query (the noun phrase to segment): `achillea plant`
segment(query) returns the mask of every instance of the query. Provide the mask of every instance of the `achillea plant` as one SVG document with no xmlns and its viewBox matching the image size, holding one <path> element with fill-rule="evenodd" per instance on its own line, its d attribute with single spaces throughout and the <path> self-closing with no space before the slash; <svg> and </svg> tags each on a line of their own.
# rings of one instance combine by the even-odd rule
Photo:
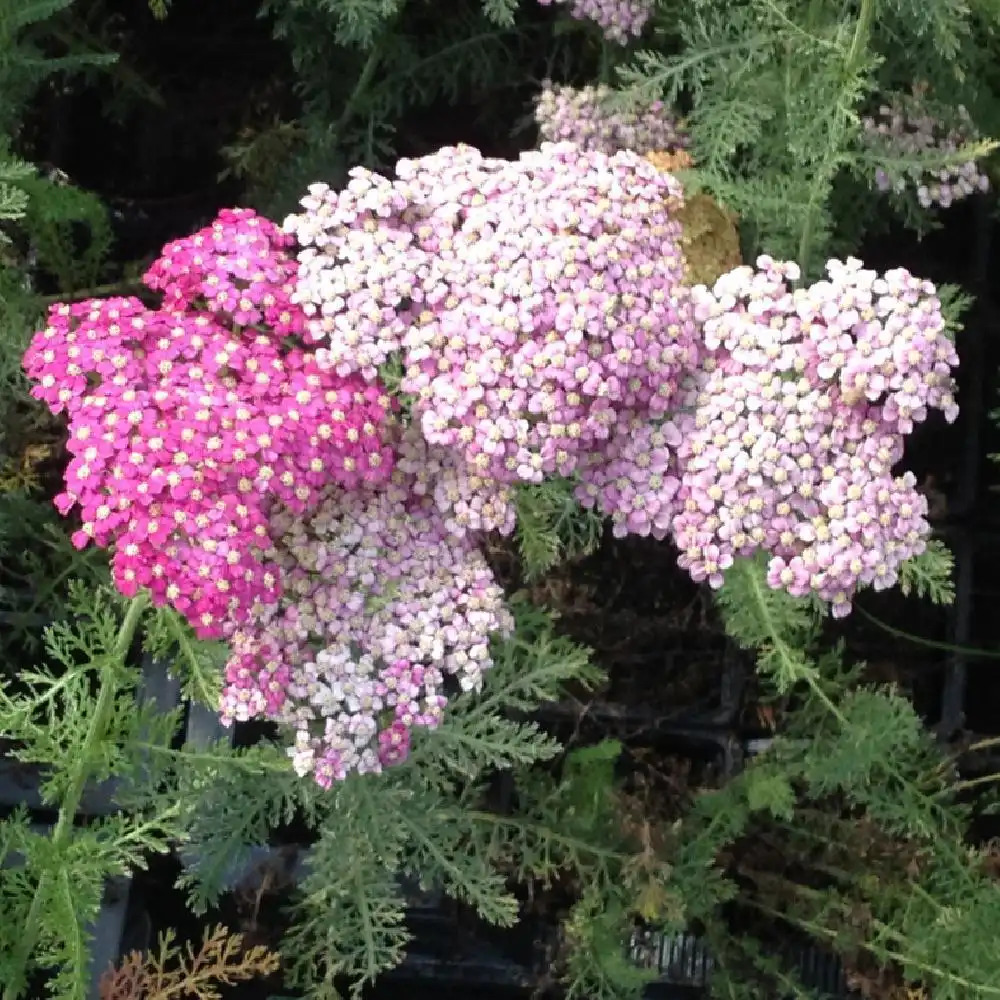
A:
<svg viewBox="0 0 1000 1000">
<path fill-rule="evenodd" d="M 110 546 L 116 583 L 128 597 L 147 587 L 155 604 L 176 607 L 202 637 L 232 641 L 221 707 L 224 722 L 266 717 L 289 725 L 295 767 L 323 784 L 404 760 L 414 727 L 437 727 L 452 684 L 476 690 L 491 663 L 490 640 L 510 634 L 510 616 L 479 550 L 484 530 L 514 531 L 526 488 L 553 482 L 614 523 L 614 533 L 673 538 L 692 577 L 718 587 L 735 559 L 767 552 L 770 586 L 819 596 L 844 615 L 858 586 L 887 587 L 927 540 L 926 504 L 908 477 L 893 477 L 905 434 L 935 406 L 955 418 L 951 369 L 957 362 L 933 287 L 898 269 L 881 277 L 853 260 L 828 264 L 829 280 L 793 290 L 798 267 L 764 258 L 719 277 L 712 291 L 684 282 L 680 183 L 635 152 L 601 152 L 564 141 L 503 161 L 460 146 L 398 164 L 394 180 L 358 168 L 342 192 L 316 183 L 282 231 L 249 211 L 227 210 L 210 228 L 168 246 L 145 280 L 166 297 L 158 311 L 130 299 L 57 306 L 25 357 L 37 396 L 70 416 L 72 459 L 59 509 L 82 508 L 77 543 Z"/>
<path fill-rule="evenodd" d="M 603 1000 L 642 986 L 620 952 L 637 915 L 672 930 L 693 919 L 722 940 L 732 900 L 835 945 L 843 941 L 949 997 L 996 992 L 995 951 L 972 947 L 997 898 L 960 839 L 962 814 L 914 712 L 890 692 L 856 688 L 834 656 L 812 656 L 819 610 L 847 613 L 859 587 L 895 583 L 947 597 L 948 554 L 928 540 L 925 503 L 897 466 L 905 435 L 935 407 L 954 417 L 953 365 L 939 291 L 900 269 L 877 275 L 838 250 L 848 230 L 834 208 L 842 183 L 906 165 L 913 151 L 872 151 L 860 115 L 880 91 L 882 62 L 930 39 L 953 55 L 973 49 L 972 12 L 926 4 L 664 3 L 572 4 L 572 12 L 601 26 L 602 84 L 574 93 L 554 88 L 538 104 L 543 138 L 563 139 L 506 161 L 460 146 L 398 163 L 392 178 L 357 167 L 340 191 L 325 170 L 283 229 L 242 209 L 168 248 L 146 279 L 164 298 L 158 310 L 124 298 L 56 307 L 25 359 L 39 398 L 70 417 L 72 458 L 60 507 L 83 515 L 76 541 L 109 547 L 116 582 L 131 602 L 76 602 L 88 631 L 52 630 L 49 645 L 68 673 L 27 675 L 29 695 L 0 698 L 3 726 L 55 774 L 45 793 L 61 814 L 51 841 L 5 820 L 6 844 L 28 856 L 27 875 L 3 880 L 8 926 L 0 926 L 0 961 L 17 997 L 32 966 L 55 966 L 59 996 L 78 997 L 84 923 L 100 904 L 100 880 L 183 838 L 196 853 L 186 880 L 199 907 L 219 896 L 227 863 L 281 822 L 303 813 L 319 834 L 286 948 L 293 982 L 318 993 L 346 974 L 356 989 L 399 961 L 407 940 L 400 873 L 417 873 L 502 925 L 519 915 L 509 882 L 573 877 L 581 895 L 568 924 L 570 989 Z M 480 551 L 485 531 L 510 533 L 545 566 L 602 518 L 618 533 L 673 538 L 690 573 L 716 587 L 729 634 L 757 652 L 766 683 L 805 706 L 767 760 L 640 843 L 623 843 L 606 796 L 614 754 L 600 747 L 589 757 L 596 778 L 531 771 L 561 749 L 524 716 L 568 680 L 594 681 L 586 654 L 506 603 Z M 314 24 L 328 22 L 360 71 L 347 105 L 329 120 L 334 87 L 307 86 L 323 135 L 363 135 L 369 168 L 403 100 L 373 82 L 394 59 L 420 81 L 426 66 L 395 21 L 418 4 L 275 3 L 283 30 L 298 24 L 298 67 L 343 68 Z M 861 814 L 934 860 L 883 890 L 860 864 L 817 893 L 812 879 L 778 887 L 756 868 L 754 892 L 729 879 L 723 854 L 763 813 L 781 823 L 781 840 L 801 846 Z M 279 720 L 285 744 L 236 753 L 173 749 L 173 718 L 135 712 L 129 651 L 142 625 L 155 652 L 177 654 L 191 690 L 232 719 Z M 771 252 L 695 288 L 684 236 L 684 192 L 675 169 L 739 224 L 746 246 Z M 84 781 L 110 773 L 129 776 L 143 792 L 108 826 L 73 827 Z M 514 4 L 489 0 L 473 19 L 446 19 L 445 32 L 492 24 L 486 51 L 514 22 Z M 484 805 L 497 767 L 517 775 L 518 812 L 501 816 Z M 731 951 L 721 981 L 729 997 L 753 994 Z M 616 69 L 632 90 L 632 112 L 613 109 L 607 81 Z M 921 167 L 972 154 L 917 150 Z M 194 642 L 180 615 L 202 636 L 227 639 L 223 651 Z M 0 212 L 20 213 L 6 170 Z M 621 52 L 648 27 L 649 48 Z M 684 135 L 671 108 L 689 109 Z M 796 985 L 779 967 L 776 990 Z"/>
</svg>

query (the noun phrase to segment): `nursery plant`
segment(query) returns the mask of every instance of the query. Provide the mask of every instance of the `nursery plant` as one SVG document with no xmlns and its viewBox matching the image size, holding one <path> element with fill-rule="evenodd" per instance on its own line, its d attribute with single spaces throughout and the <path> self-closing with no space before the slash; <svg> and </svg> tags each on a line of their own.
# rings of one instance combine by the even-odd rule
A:
<svg viewBox="0 0 1000 1000">
<path fill-rule="evenodd" d="M 986 2 L 731 0 L 465 4 L 444 26 L 428 4 L 270 0 L 262 10 L 291 51 L 303 113 L 263 164 L 245 144 L 229 150 L 259 207 L 292 209 L 284 219 L 234 207 L 167 245 L 144 273 L 141 295 L 75 293 L 102 280 L 108 234 L 99 204 L 9 156 L 0 161 L 0 209 L 14 239 L 3 318 L 32 389 L 14 396 L 33 428 L 6 456 L 24 469 L 29 447 L 51 448 L 64 565 L 76 576 L 44 632 L 35 670 L 21 664 L 0 692 L 0 730 L 17 758 L 45 768 L 42 796 L 58 819 L 40 834 L 22 812 L 0 821 L 0 982 L 13 1000 L 39 975 L 56 998 L 85 995 L 88 923 L 100 906 L 103 880 L 180 847 L 191 906 L 202 914 L 219 900 L 234 861 L 295 819 L 315 838 L 281 952 L 285 985 L 308 995 L 357 992 L 404 958 L 407 878 L 442 890 L 497 926 L 516 923 L 535 889 L 558 887 L 564 902 L 552 959 L 561 986 L 573 997 L 635 997 L 652 976 L 626 957 L 635 930 L 699 930 L 713 948 L 715 996 L 810 995 L 780 943 L 807 939 L 841 955 L 852 984 L 870 997 L 991 997 L 1000 978 L 991 942 L 998 898 L 990 853 L 967 836 L 973 811 L 954 758 L 896 690 L 869 682 L 832 639 L 832 620 L 849 617 L 858 592 L 899 587 L 916 600 L 951 601 L 951 555 L 930 530 L 927 499 L 905 467 L 905 441 L 933 413 L 957 417 L 955 333 L 964 297 L 895 265 L 880 271 L 858 258 L 864 234 L 896 221 L 925 232 L 958 202 L 989 194 L 996 12 Z M 728 635 L 751 653 L 780 725 L 769 748 L 739 773 L 666 804 L 625 745 L 564 746 L 531 715 L 543 703 L 602 683 L 587 651 L 497 575 L 489 552 L 506 547 L 528 581 L 597 546 L 604 523 L 613 537 L 642 536 L 711 592 Z M 499 88 L 485 120 L 520 132 L 492 153 L 461 142 L 398 155 L 399 130 L 418 107 Z M 141 699 L 140 653 L 168 662 L 190 700 L 217 710 L 224 725 L 265 721 L 272 735 L 248 748 L 178 744 L 180 710 Z M 0 5 L 0 52 L 19 54 L 30 32 L 70 4 Z M 119 813 L 97 822 L 77 815 L 85 785 L 114 778 Z M 17 240 L 27 233 L 54 291 L 40 293 Z M 88 244 L 68 250 L 66 220 L 87 221 Z M 219 968 L 272 970 L 263 953 L 226 965 Z M 106 986 L 150 974 L 134 958 Z M 514 792 L 497 804 L 499 775 Z"/>
</svg>

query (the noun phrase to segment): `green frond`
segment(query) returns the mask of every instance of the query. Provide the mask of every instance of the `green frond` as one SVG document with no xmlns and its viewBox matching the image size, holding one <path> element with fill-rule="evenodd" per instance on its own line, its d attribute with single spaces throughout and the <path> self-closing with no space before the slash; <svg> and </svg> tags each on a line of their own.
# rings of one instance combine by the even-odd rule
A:
<svg viewBox="0 0 1000 1000">
<path fill-rule="evenodd" d="M 954 60 L 961 50 L 963 41 L 972 29 L 969 3 L 965 0 L 936 0 L 932 3 L 925 0 L 887 0 L 887 14 L 906 26 L 909 32 L 917 38 L 926 38 L 944 61 Z"/>
<path fill-rule="evenodd" d="M 38 86 L 53 74 L 61 72 L 71 73 L 90 68 L 109 65 L 116 60 L 116 55 L 83 49 L 54 57 L 46 53 L 41 43 L 49 25 L 72 6 L 74 0 L 0 0 L 0 51 L 3 55 L 0 65 L 0 94 L 4 95 L 0 109 L 0 134 L 8 136 L 14 133 L 24 106 Z"/>
<path fill-rule="evenodd" d="M 347 977 L 355 997 L 382 972 L 401 963 L 410 935 L 404 924 L 405 903 L 399 879 L 412 833 L 399 818 L 409 816 L 411 826 L 435 835 L 443 827 L 438 818 L 420 811 L 427 799 L 390 779 L 353 775 L 330 790 L 318 841 L 310 852 L 308 867 L 294 911 L 296 918 L 284 942 L 285 968 L 291 985 L 314 990 L 323 985 L 332 986 L 335 977 Z M 453 864 L 472 868 L 478 862 L 460 852 L 451 859 Z"/>
<path fill-rule="evenodd" d="M 310 816 L 314 807 L 313 788 L 294 774 L 289 760 L 278 747 L 263 744 L 244 750 L 233 750 L 221 740 L 217 745 L 197 750 L 183 750 L 174 755 L 176 774 L 173 793 L 184 805 L 182 820 L 185 832 L 184 856 L 187 867 L 178 884 L 188 890 L 189 902 L 195 913 L 203 913 L 216 902 L 225 889 L 229 875 L 249 857 L 251 847 L 266 846 L 270 831 L 282 823 L 290 822 L 301 808 Z"/>
<path fill-rule="evenodd" d="M 56 971 L 46 985 L 47 993 L 55 1000 L 86 1000 L 89 982 L 89 936 L 85 927 L 98 916 L 104 885 L 103 878 L 81 879 L 86 874 L 78 868 L 63 867 L 46 883 L 48 891 L 42 896 L 42 907 L 45 919 L 34 960 L 42 967 L 52 968 Z"/>
<path fill-rule="evenodd" d="M 324 834 L 315 846 L 312 861 L 316 874 L 307 876 L 302 885 L 305 902 L 291 911 L 294 920 L 282 946 L 283 968 L 290 987 L 309 990 L 314 995 L 335 995 L 334 980 L 342 976 L 351 980 L 353 998 L 359 996 L 364 985 L 372 983 L 383 972 L 400 965 L 411 936 L 405 925 L 405 901 L 395 873 L 382 864 L 363 844 Z"/>
<path fill-rule="evenodd" d="M 964 318 L 975 303 L 975 297 L 964 291 L 961 286 L 953 284 L 942 284 L 937 286 L 937 294 L 940 301 L 942 314 L 945 321 L 945 330 L 952 338 L 964 328 Z"/>
<path fill-rule="evenodd" d="M 566 996 L 575 1000 L 637 1000 L 657 975 L 656 970 L 640 968 L 628 954 L 629 938 L 634 925 L 634 917 L 619 905 L 609 905 L 605 895 L 593 888 L 584 890 L 568 915 L 563 927 L 567 948 L 563 980 Z"/>
<path fill-rule="evenodd" d="M 795 791 L 788 776 L 777 771 L 754 766 L 752 762 L 747 769 L 744 787 L 747 805 L 751 813 L 766 811 L 776 818 L 788 821 L 793 818 L 796 799 Z"/>
<path fill-rule="evenodd" d="M 404 0 L 302 0 L 265 0 L 260 13 L 276 15 L 279 26 L 290 23 L 296 17 L 319 15 L 333 27 L 333 39 L 337 44 L 367 49 L 372 46 L 386 22 L 401 11 Z"/>
<path fill-rule="evenodd" d="M 952 604 L 955 598 L 953 575 L 954 569 L 954 557 L 947 545 L 940 539 L 930 539 L 923 553 L 908 560 L 899 567 L 899 586 L 902 593 L 907 596 L 912 594 L 921 599 L 925 598 L 936 604 Z"/>
<path fill-rule="evenodd" d="M 791 597 L 786 591 L 772 589 L 767 585 L 765 561 L 761 558 L 737 560 L 726 574 L 724 585 L 715 595 L 728 634 L 742 647 L 756 652 L 759 668 L 774 684 L 778 693 L 786 693 L 802 681 L 816 682 L 816 667 L 807 652 L 818 634 L 819 616 L 816 604 L 807 599 Z"/>
<path fill-rule="evenodd" d="M 28 164 L 13 158 L 8 158 L 0 139 L 0 221 L 18 221 L 25 215 L 28 205 L 28 195 L 23 186 L 23 182 L 32 175 L 32 169 Z M 0 239 L 6 239 L 1 232 Z"/>
<path fill-rule="evenodd" d="M 435 801 L 433 796 L 413 799 L 397 816 L 407 840 L 404 872 L 418 880 L 422 885 L 439 887 L 450 897 L 472 906 L 483 920 L 494 925 L 508 927 L 517 922 L 519 911 L 517 900 L 508 889 L 506 876 L 492 866 L 492 857 L 470 851 L 468 822 L 442 797 Z"/>
<path fill-rule="evenodd" d="M 513 27 L 516 13 L 521 0 L 482 0 L 482 7 L 485 17 L 492 23 L 502 27 Z"/>
<path fill-rule="evenodd" d="M 171 664 L 171 672 L 181 680 L 182 693 L 185 699 L 216 710 L 220 702 L 223 678 L 223 669 L 228 656 L 228 646 L 224 643 L 199 640 L 187 622 L 172 607 L 164 606 L 152 610 L 147 618 L 143 639 L 144 648 L 153 658 Z"/>
<path fill-rule="evenodd" d="M 517 523 L 516 536 L 525 574 L 528 580 L 535 579 L 562 563 L 592 553 L 600 543 L 603 531 L 603 519 L 594 511 L 581 508 L 574 495 L 575 484 L 568 479 L 554 478 L 537 485 L 519 485 L 516 492 Z"/>
<path fill-rule="evenodd" d="M 873 177 L 876 170 L 882 170 L 891 185 L 899 181 L 912 181 L 925 175 L 939 172 L 947 168 L 960 166 L 967 162 L 985 159 L 1000 147 L 1000 143 L 993 140 L 978 140 L 964 143 L 955 150 L 946 150 L 933 148 L 916 152 L 900 152 L 887 145 L 869 147 L 860 151 L 854 158 L 852 170 L 865 179 Z"/>
</svg>

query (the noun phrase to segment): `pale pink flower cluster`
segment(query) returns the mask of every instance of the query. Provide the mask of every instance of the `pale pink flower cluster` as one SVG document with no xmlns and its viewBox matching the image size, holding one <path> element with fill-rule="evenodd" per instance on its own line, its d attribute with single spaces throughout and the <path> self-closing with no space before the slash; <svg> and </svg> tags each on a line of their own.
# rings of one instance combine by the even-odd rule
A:
<svg viewBox="0 0 1000 1000">
<path fill-rule="evenodd" d="M 447 148 L 418 160 L 401 160 L 394 182 L 358 169 L 343 192 L 316 185 L 302 204 L 305 211 L 285 223 L 303 247 L 297 298 L 309 318 L 306 336 L 318 345 L 317 357 L 340 373 L 360 372 L 369 376 L 394 356 L 402 363 L 401 391 L 408 395 L 426 441 L 449 456 L 451 486 L 438 492 L 464 504 L 457 522 L 511 529 L 505 486 L 574 474 L 613 432 L 618 419 L 667 413 L 680 375 L 696 363 L 696 330 L 685 288 L 675 213 L 682 203 L 678 182 L 632 152 L 605 153 L 583 150 L 571 143 L 545 144 L 513 161 L 485 158 L 469 147 Z"/>
<path fill-rule="evenodd" d="M 662 101 L 656 101 L 641 109 L 625 111 L 615 109 L 611 103 L 615 91 L 606 85 L 593 85 L 580 88 L 545 81 L 535 104 L 535 118 L 542 140 L 551 142 L 570 141 L 587 150 L 594 150 L 610 155 L 621 150 L 630 150 L 641 155 L 656 152 L 672 152 L 688 147 L 689 136 Z"/>
<path fill-rule="evenodd" d="M 579 20 L 589 20 L 599 26 L 608 40 L 624 45 L 641 35 L 655 7 L 655 0 L 537 0 L 540 4 L 547 6 L 554 2 L 568 4 L 570 15 Z"/>
<path fill-rule="evenodd" d="M 798 596 L 813 593 L 831 604 L 834 615 L 848 614 L 854 592 L 862 585 L 882 589 L 896 583 L 900 564 L 923 551 L 929 532 L 926 503 L 911 474 L 893 475 L 907 433 L 935 407 L 950 421 L 957 415 L 952 370 L 958 362 L 933 286 L 898 268 L 880 276 L 853 259 L 829 262 L 827 279 L 801 289 L 789 286 L 800 277 L 796 265 L 760 257 L 756 269 L 742 266 L 721 277 L 711 291 L 700 285 L 694 293 L 707 347 L 714 353 L 706 359 L 693 409 L 679 418 L 677 458 L 680 486 L 669 490 L 678 509 L 671 532 L 691 577 L 718 586 L 732 560 L 762 550 L 770 556 L 768 583 Z"/>
<path fill-rule="evenodd" d="M 593 452 L 580 471 L 576 497 L 583 508 L 599 510 L 612 521 L 613 534 L 618 538 L 631 534 L 662 539 L 669 536 L 677 506 L 674 500 L 681 485 L 676 452 L 682 441 L 679 417 L 653 422 L 647 417 L 634 416 L 620 422 L 602 448 Z"/>
<path fill-rule="evenodd" d="M 880 106 L 876 114 L 862 120 L 867 141 L 877 148 L 886 150 L 895 156 L 917 158 L 934 153 L 953 160 L 976 138 L 976 131 L 966 108 L 960 105 L 956 111 L 958 122 L 949 128 L 927 110 L 922 91 L 916 88 L 912 95 L 896 95 L 887 103 Z M 944 209 L 975 193 L 989 190 L 989 178 L 978 166 L 974 158 L 961 162 L 953 162 L 936 169 L 929 169 L 917 163 L 892 181 L 881 168 L 876 171 L 875 183 L 878 190 L 900 194 L 910 188 L 914 188 L 919 204 L 926 209 L 937 205 Z"/>
<path fill-rule="evenodd" d="M 477 689 L 491 664 L 490 636 L 510 634 L 514 627 L 502 593 L 472 536 L 452 534 L 430 497 L 419 497 L 415 478 L 398 468 L 388 489 L 331 492 L 323 504 L 303 517 L 284 512 L 273 519 L 282 534 L 277 546 L 286 589 L 280 606 L 260 606 L 257 621 L 234 637 L 223 706 L 223 720 L 273 717 L 295 729 L 294 745 L 289 752 L 300 775 L 310 773 L 324 787 L 353 771 L 376 772 L 407 757 L 413 728 L 438 726 L 450 691 Z M 410 456 L 427 448 L 411 435 Z"/>
</svg>

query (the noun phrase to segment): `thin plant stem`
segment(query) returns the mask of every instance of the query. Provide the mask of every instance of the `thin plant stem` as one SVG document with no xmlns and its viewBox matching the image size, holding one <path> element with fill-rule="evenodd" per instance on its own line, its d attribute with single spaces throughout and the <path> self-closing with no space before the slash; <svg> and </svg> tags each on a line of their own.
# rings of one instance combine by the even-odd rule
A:
<svg viewBox="0 0 1000 1000">
<path fill-rule="evenodd" d="M 101 664 L 99 694 L 84 742 L 70 768 L 69 781 L 61 801 L 57 821 L 50 840 L 53 855 L 57 858 L 64 853 L 72 837 L 73 823 L 98 749 L 107 736 L 108 727 L 114 714 L 115 699 L 119 689 L 122 665 L 133 643 L 138 626 L 148 603 L 148 596 L 143 593 L 132 599 L 118 632 L 112 649 Z M 4 989 L 3 1000 L 20 1000 L 25 983 L 27 966 L 38 940 L 43 905 L 53 876 L 52 872 L 43 872 L 39 877 L 31 905 L 22 930 L 13 964 L 13 976 Z"/>
<path fill-rule="evenodd" d="M 926 976 L 951 983 L 976 996 L 1000 996 L 1000 986 L 974 981 L 920 959 L 914 955 L 903 954 L 883 945 L 867 945 L 866 949 L 880 961 L 892 961 L 904 968 L 916 970 Z M 838 937 L 837 932 L 824 926 L 755 901 L 748 901 L 748 905 L 770 916 L 792 924 L 807 932 L 835 943 Z M 889 938 L 898 941 L 902 935 L 891 927 L 876 919 L 873 923 L 874 928 Z"/>
<path fill-rule="evenodd" d="M 857 71 L 866 52 L 874 14 L 875 0 L 862 0 L 851 44 L 846 57 L 843 69 L 844 88 L 836 98 L 838 104 L 846 93 L 851 79 Z M 822 175 L 827 170 L 825 163 L 819 177 L 814 178 L 806 210 L 798 251 L 798 262 L 804 278 L 808 274 L 812 251 L 813 227 L 815 211 L 824 187 L 824 179 Z M 829 130 L 827 146 L 827 162 L 836 154 L 845 130 L 843 115 L 838 113 Z"/>
<path fill-rule="evenodd" d="M 75 302 L 93 298 L 141 293 L 151 294 L 150 290 L 139 280 L 125 280 L 117 282 L 109 283 L 57 294 L 38 297 L 37 301 L 40 305 L 47 306 L 64 303 Z"/>
</svg>

